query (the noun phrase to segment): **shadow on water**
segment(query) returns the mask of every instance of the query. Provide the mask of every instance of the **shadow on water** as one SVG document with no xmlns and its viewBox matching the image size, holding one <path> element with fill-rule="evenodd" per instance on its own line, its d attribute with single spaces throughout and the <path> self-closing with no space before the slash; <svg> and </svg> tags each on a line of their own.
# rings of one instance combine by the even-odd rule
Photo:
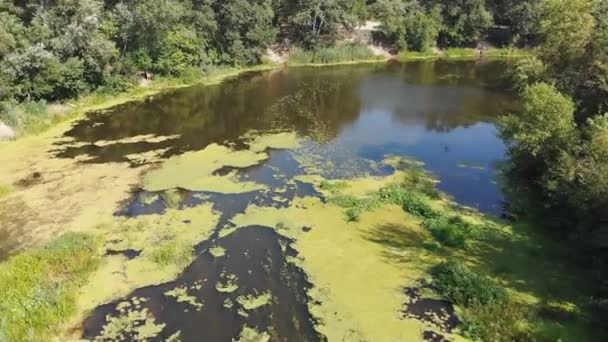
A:
<svg viewBox="0 0 608 342">
<path fill-rule="evenodd" d="M 271 228 L 258 226 L 240 228 L 231 234 L 200 246 L 201 251 L 194 262 L 174 281 L 159 285 L 138 289 L 125 298 L 97 308 L 84 324 L 83 338 L 92 339 L 100 335 L 109 318 L 125 314 L 119 310 L 125 307 L 124 302 L 138 303 L 136 310 L 148 309 L 158 324 L 164 324 L 163 330 L 151 340 L 163 341 L 178 332 L 182 341 L 199 341 L 203 335 L 206 341 L 230 341 L 237 338 L 244 325 L 269 334 L 273 341 L 316 341 L 324 339 L 315 330 L 307 305 L 307 290 L 311 287 L 302 271 L 286 260 L 286 256 L 293 256 L 297 253 L 289 246 L 290 241 L 280 236 Z M 256 308 L 247 309 L 240 298 L 270 294 L 268 302 Z M 194 297 L 195 303 L 203 305 L 199 308 L 189 302 L 180 302 L 166 294 L 177 288 L 186 289 L 187 296 Z M 218 284 L 225 282 L 227 277 L 234 280 L 238 288 L 218 290 Z M 215 257 L 208 251 L 211 246 L 220 246 L 228 252 L 223 256 Z M 122 340 L 134 340 L 136 335 L 123 336 Z M 144 319 L 134 322 L 138 324 L 144 324 Z"/>
</svg>

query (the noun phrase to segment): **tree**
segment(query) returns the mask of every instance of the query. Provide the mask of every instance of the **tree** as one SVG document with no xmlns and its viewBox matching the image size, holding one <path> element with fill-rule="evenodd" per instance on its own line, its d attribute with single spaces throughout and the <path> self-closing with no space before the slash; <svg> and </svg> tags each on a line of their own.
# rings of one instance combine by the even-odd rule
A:
<svg viewBox="0 0 608 342">
<path fill-rule="evenodd" d="M 441 11 L 440 7 L 434 7 L 428 12 L 415 1 L 389 0 L 380 0 L 372 6 L 372 10 L 375 15 L 382 23 L 382 31 L 386 39 L 393 43 L 400 49 L 407 49 L 417 51 L 426 51 L 435 45 L 441 26 Z"/>
<path fill-rule="evenodd" d="M 219 34 L 224 54 L 223 59 L 227 62 L 239 65 L 244 65 L 253 64 L 259 62 L 266 49 L 276 38 L 277 31 L 272 25 L 274 14 L 271 0 L 256 0 L 252 1 L 240 0 L 227 0 L 225 1 L 216 1 L 215 8 L 219 30 Z"/>
<path fill-rule="evenodd" d="M 436 6 L 440 6 L 443 19 L 443 29 L 440 34 L 440 42 L 445 46 L 465 46 L 473 44 L 479 41 L 487 30 L 493 23 L 493 19 L 492 15 L 486 8 L 485 0 L 452 0 L 446 1 L 432 0 L 425 3 L 428 9 Z"/>
<path fill-rule="evenodd" d="M 499 120 L 500 134 L 509 144 L 510 152 L 543 162 L 554 160 L 561 151 L 567 150 L 575 136 L 574 113 L 575 109 L 574 102 L 569 98 L 561 94 L 554 86 L 543 83 L 539 83 L 526 88 L 523 94 L 523 109 L 519 115 L 510 115 L 503 117 Z"/>
<path fill-rule="evenodd" d="M 593 35 L 594 19 L 591 13 L 592 8 L 590 0 L 544 0 L 540 8 L 541 12 L 540 28 L 539 32 L 542 40 L 542 44 L 539 51 L 541 59 L 547 64 L 554 66 L 559 69 L 564 65 L 581 57 L 585 52 L 585 50 Z"/>
<path fill-rule="evenodd" d="M 333 41 L 341 28 L 351 28 L 358 20 L 355 10 L 357 2 L 346 0 L 295 0 L 293 5 L 289 7 L 289 32 L 295 39 L 303 43 L 309 47 L 313 47 L 320 44 Z"/>
</svg>

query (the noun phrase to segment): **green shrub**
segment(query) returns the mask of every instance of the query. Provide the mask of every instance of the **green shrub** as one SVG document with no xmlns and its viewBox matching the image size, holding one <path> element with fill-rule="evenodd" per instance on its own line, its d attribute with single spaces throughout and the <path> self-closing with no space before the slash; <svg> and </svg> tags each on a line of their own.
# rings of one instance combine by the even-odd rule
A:
<svg viewBox="0 0 608 342">
<path fill-rule="evenodd" d="M 50 335 L 76 311 L 75 297 L 79 287 L 84 283 L 88 274 L 94 270 L 98 263 L 96 255 L 97 244 L 93 238 L 87 235 L 72 233 L 61 237 L 46 247 L 32 250 L 13 257 L 0 265 L 0 292 L 2 296 L 0 303 L 0 311 L 2 315 L 0 322 L 0 336 L 8 341 L 47 340 Z"/>
<path fill-rule="evenodd" d="M 526 323 L 529 319 L 531 314 L 528 308 L 511 300 L 508 300 L 500 303 L 494 303 L 487 305 L 474 305 L 463 311 L 461 318 L 463 322 L 460 328 L 463 335 L 474 340 L 498 342 L 529 341 L 534 341 L 530 327 Z"/>
<path fill-rule="evenodd" d="M 439 264 L 433 268 L 431 273 L 433 277 L 432 285 L 437 292 L 453 303 L 467 307 L 471 307 L 477 305 L 500 304 L 507 300 L 508 296 L 506 291 L 489 278 L 469 270 L 463 262 L 449 261 Z"/>
<path fill-rule="evenodd" d="M 347 222 L 354 222 L 360 220 L 361 210 L 359 207 L 351 207 L 353 208 L 348 208 L 345 212 L 345 217 Z"/>
<path fill-rule="evenodd" d="M 418 217 L 425 218 L 433 218 L 439 216 L 438 212 L 431 208 L 429 197 L 421 193 L 415 189 L 409 188 L 401 184 L 394 183 L 386 186 L 379 191 L 379 196 L 382 200 L 387 201 L 400 206 L 406 211 Z"/>
<path fill-rule="evenodd" d="M 447 246 L 461 248 L 467 247 L 468 239 L 474 237 L 474 233 L 475 227 L 472 225 L 464 221 L 458 216 L 447 217 L 443 216 L 439 216 L 435 218 L 426 219 L 423 224 L 431 233 L 436 240 Z"/>
<path fill-rule="evenodd" d="M 323 47 L 312 50 L 304 50 L 300 48 L 295 48 L 290 54 L 288 64 L 324 64 L 346 62 L 364 61 L 371 60 L 378 60 L 382 57 L 377 56 L 365 45 L 351 43 L 337 47 Z"/>
</svg>

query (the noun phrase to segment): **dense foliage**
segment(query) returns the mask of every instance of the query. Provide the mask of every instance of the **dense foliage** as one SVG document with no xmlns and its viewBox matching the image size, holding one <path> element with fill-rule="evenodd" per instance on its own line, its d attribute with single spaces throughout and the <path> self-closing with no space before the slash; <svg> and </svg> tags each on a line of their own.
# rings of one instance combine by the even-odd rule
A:
<svg viewBox="0 0 608 342">
<path fill-rule="evenodd" d="M 517 214 L 534 214 L 549 231 L 572 246 L 572 253 L 586 266 L 597 270 L 599 281 L 604 281 L 604 291 L 597 296 L 608 297 L 608 285 L 602 275 L 608 263 L 608 115 L 608 52 L 608 1 L 563 0 L 544 0 L 538 5 L 539 17 L 537 37 L 541 43 L 533 57 L 520 61 L 513 70 L 514 86 L 522 91 L 523 105 L 521 113 L 503 117 L 500 122 L 501 133 L 509 145 L 510 162 L 505 167 L 506 185 L 512 209 Z M 605 304 L 605 299 L 593 302 Z"/>
<path fill-rule="evenodd" d="M 435 0 L 151 0 L 33 0 L 0 0 L 0 101 L 5 101 L 0 110 L 8 105 L 6 101 L 19 102 L 37 100 L 55 101 L 74 98 L 98 89 L 108 92 L 123 91 L 142 78 L 149 78 L 154 75 L 169 76 L 197 76 L 219 65 L 241 66 L 261 63 L 268 47 L 274 44 L 287 43 L 298 46 L 301 55 L 311 55 L 310 60 L 319 59 L 314 51 L 334 46 L 337 40 L 347 37 L 349 31 L 365 20 L 381 21 L 383 37 L 401 50 L 426 51 L 439 44 L 443 47 L 475 45 L 489 33 L 494 22 L 510 27 L 509 37 L 529 36 L 537 26 L 544 27 L 532 14 L 536 1 L 462 0 L 443 1 Z"/>
</svg>

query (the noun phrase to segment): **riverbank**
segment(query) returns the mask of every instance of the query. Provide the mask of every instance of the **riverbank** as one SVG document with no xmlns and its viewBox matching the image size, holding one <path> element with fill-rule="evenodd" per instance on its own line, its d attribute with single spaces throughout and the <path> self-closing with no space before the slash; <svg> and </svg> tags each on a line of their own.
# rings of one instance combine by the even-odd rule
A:
<svg viewBox="0 0 608 342">
<path fill-rule="evenodd" d="M 481 49 L 465 48 L 450 48 L 443 50 L 431 50 L 427 52 L 405 51 L 399 53 L 395 58 L 400 61 L 431 60 L 441 59 L 450 60 L 465 60 L 488 59 L 492 60 L 501 59 L 518 59 L 528 57 L 532 54 L 525 49 L 511 48 L 492 48 L 480 50 Z"/>
<path fill-rule="evenodd" d="M 515 59 L 527 57 L 530 53 L 525 50 L 512 48 L 492 48 L 481 51 L 476 49 L 464 48 L 455 48 L 425 52 L 415 52 L 407 51 L 391 56 L 380 55 L 373 51 L 369 47 L 356 45 L 347 45 L 339 48 L 323 48 L 313 52 L 297 49 L 289 54 L 281 64 L 264 64 L 241 68 L 221 68 L 199 78 L 160 78 L 137 85 L 123 93 L 111 94 L 98 92 L 83 97 L 77 100 L 62 103 L 28 102 L 11 107 L 9 114 L 4 114 L 7 118 L 5 124 L 11 125 L 16 134 L 16 140 L 28 135 L 41 133 L 51 127 L 67 121 L 72 121 L 82 117 L 85 113 L 109 108 L 127 102 L 139 100 L 167 90 L 198 85 L 210 85 L 246 72 L 271 70 L 286 67 L 316 67 L 379 63 L 395 60 L 403 62 L 422 60 L 436 60 Z"/>
<path fill-rule="evenodd" d="M 228 68 L 215 70 L 199 78 L 160 78 L 137 85 L 123 93 L 112 94 L 96 92 L 76 100 L 59 103 L 33 102 L 18 104 L 11 109 L 14 113 L 4 115 L 12 117 L 10 121 L 16 123 L 13 128 L 16 132 L 16 139 L 33 134 L 38 134 L 56 125 L 78 119 L 88 112 L 106 109 L 120 104 L 143 99 L 163 91 L 197 85 L 209 85 L 216 84 L 226 79 L 246 72 L 270 70 L 281 67 L 280 65 L 263 64 L 244 68 Z M 27 119 L 26 116 L 32 116 L 32 119 Z M 21 121 L 25 124 L 17 124 Z"/>
</svg>

